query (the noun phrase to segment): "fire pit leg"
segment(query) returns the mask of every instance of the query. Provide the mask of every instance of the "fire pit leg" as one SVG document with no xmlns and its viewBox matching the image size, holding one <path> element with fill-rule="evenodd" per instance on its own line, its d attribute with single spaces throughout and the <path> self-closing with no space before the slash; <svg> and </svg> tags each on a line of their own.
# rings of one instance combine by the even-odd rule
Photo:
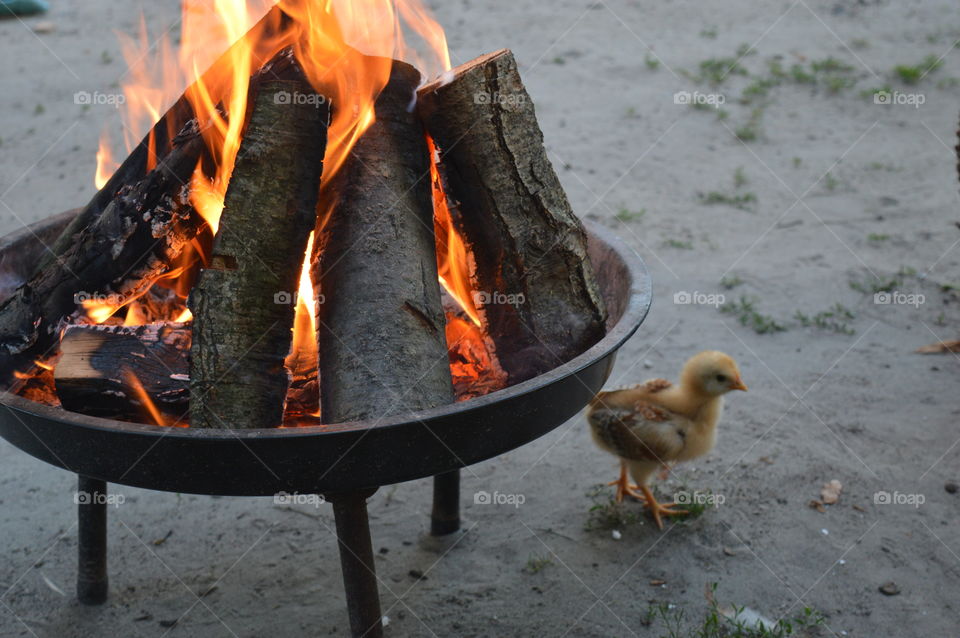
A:
<svg viewBox="0 0 960 638">
<path fill-rule="evenodd" d="M 87 605 L 98 605 L 104 603 L 107 597 L 108 589 L 107 560 L 107 485 L 105 481 L 79 475 L 77 496 L 78 508 L 78 563 L 77 594 L 80 603 Z"/>
<path fill-rule="evenodd" d="M 327 495 L 327 499 L 332 503 L 335 517 L 348 610 L 352 636 L 360 638 L 383 638 L 383 630 L 381 610 L 367 510 L 365 501 L 377 490 L 369 490 Z"/>
<path fill-rule="evenodd" d="M 459 512 L 460 490 L 460 470 L 456 470 L 434 476 L 434 482 L 433 505 L 431 517 L 431 536 L 443 536 L 451 534 L 459 530 L 461 525 Z"/>
</svg>

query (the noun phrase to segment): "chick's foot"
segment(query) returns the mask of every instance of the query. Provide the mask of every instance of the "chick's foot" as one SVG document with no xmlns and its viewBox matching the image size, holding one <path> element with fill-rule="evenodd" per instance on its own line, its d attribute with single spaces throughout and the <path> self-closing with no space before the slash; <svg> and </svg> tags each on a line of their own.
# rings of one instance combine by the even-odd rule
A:
<svg viewBox="0 0 960 638">
<path fill-rule="evenodd" d="M 657 501 L 652 492 L 647 486 L 639 486 L 642 492 L 645 507 L 650 510 L 659 529 L 662 531 L 664 527 L 661 516 L 682 516 L 690 513 L 685 510 L 672 509 L 676 506 L 673 504 L 662 504 Z"/>
<path fill-rule="evenodd" d="M 639 500 L 646 500 L 643 493 L 636 491 L 639 486 L 630 483 L 626 463 L 621 463 L 621 471 L 618 479 L 607 483 L 607 485 L 617 485 L 615 499 L 617 503 L 622 503 L 625 494 Z"/>
</svg>

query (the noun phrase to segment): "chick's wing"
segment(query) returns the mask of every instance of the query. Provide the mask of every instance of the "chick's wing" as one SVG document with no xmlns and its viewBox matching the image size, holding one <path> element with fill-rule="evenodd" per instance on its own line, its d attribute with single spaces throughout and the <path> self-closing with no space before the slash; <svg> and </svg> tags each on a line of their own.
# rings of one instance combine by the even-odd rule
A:
<svg viewBox="0 0 960 638">
<path fill-rule="evenodd" d="M 598 443 L 622 458 L 637 460 L 647 460 L 661 463 L 675 459 L 683 449 L 688 420 L 666 409 L 648 402 L 638 401 L 629 409 L 598 406 L 590 413 L 589 418 L 594 436 Z"/>
</svg>

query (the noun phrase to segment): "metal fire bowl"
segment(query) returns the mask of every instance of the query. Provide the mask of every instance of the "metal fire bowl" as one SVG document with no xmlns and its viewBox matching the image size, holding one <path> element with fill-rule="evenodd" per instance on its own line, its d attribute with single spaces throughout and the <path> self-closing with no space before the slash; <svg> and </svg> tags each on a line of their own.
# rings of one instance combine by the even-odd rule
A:
<svg viewBox="0 0 960 638">
<path fill-rule="evenodd" d="M 605 338 L 563 366 L 512 387 L 462 402 L 380 421 L 278 429 L 219 430 L 163 427 L 91 417 L 42 405 L 5 392 L 0 395 L 0 436 L 27 453 L 68 471 L 113 483 L 164 491 L 215 495 L 266 496 L 280 492 L 331 493 L 382 486 L 444 473 L 500 455 L 542 436 L 577 414 L 604 385 L 612 370 L 617 350 L 637 331 L 651 304 L 651 281 L 644 262 L 604 227 L 587 223 L 590 253 L 610 316 Z M 77 211 L 67 211 L 0 240 L 0 299 L 7 296 Z"/>
</svg>

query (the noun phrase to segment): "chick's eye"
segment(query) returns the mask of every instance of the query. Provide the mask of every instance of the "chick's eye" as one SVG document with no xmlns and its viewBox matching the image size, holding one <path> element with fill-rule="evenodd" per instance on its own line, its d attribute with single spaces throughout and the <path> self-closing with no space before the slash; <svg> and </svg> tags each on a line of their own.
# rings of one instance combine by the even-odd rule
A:
<svg viewBox="0 0 960 638">
<path fill-rule="evenodd" d="M 719 374 L 715 377 L 717 382 L 721 383 L 725 383 L 727 381 L 727 377 L 723 374 Z"/>
</svg>

